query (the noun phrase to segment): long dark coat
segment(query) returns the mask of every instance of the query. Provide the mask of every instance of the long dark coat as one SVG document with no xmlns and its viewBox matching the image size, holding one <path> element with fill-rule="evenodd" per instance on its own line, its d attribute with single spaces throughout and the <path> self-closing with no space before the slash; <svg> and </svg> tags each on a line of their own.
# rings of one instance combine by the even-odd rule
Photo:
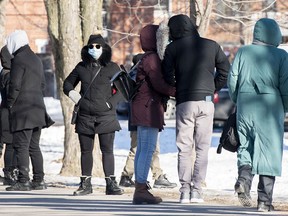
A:
<svg viewBox="0 0 288 216">
<path fill-rule="evenodd" d="M 88 46 L 83 46 L 81 53 L 82 61 L 78 63 L 71 73 L 66 78 L 63 85 L 63 91 L 68 96 L 70 91 L 74 89 L 81 82 L 81 87 L 80 94 L 83 96 L 89 85 L 93 77 L 101 66 L 101 70 L 93 82 L 84 98 L 81 98 L 79 113 L 76 123 L 76 132 L 86 134 L 95 134 L 108 133 L 120 130 L 121 128 L 116 115 L 116 106 L 122 97 L 120 93 L 113 91 L 110 81 L 114 74 L 120 70 L 118 65 L 111 61 L 111 49 L 109 45 L 105 44 L 100 60 L 96 62 L 88 53 Z M 110 105 L 110 109 L 107 105 L 106 101 Z"/>
<path fill-rule="evenodd" d="M 159 57 L 157 53 L 156 42 L 156 36 L 157 26 L 152 25 L 147 28 L 141 31 L 140 38 L 142 48 L 146 53 L 138 67 L 136 80 L 141 80 L 145 79 L 145 82 L 141 86 L 138 93 L 136 95 L 131 104 L 131 125 L 140 126 L 146 126 L 150 127 L 159 128 L 159 130 L 162 130 L 164 125 L 164 106 L 163 101 L 165 97 L 170 96 L 175 96 L 175 88 L 167 84 L 164 80 L 162 75 L 161 66 L 161 62 Z"/>
<path fill-rule="evenodd" d="M 32 129 L 37 127 L 41 128 L 46 126 L 46 120 L 45 118 L 47 115 L 43 97 L 44 93 L 45 85 L 45 80 L 42 62 L 38 56 L 30 49 L 29 45 L 25 45 L 17 50 L 14 54 L 13 52 L 14 57 L 11 63 L 11 69 L 10 76 L 9 91 L 7 100 L 7 104 L 10 110 L 10 116 L 11 130 L 12 132 L 27 129 Z"/>
<path fill-rule="evenodd" d="M 12 143 L 12 133 L 10 132 L 9 113 L 7 103 L 7 97 L 9 86 L 10 75 L 11 61 L 12 57 L 9 52 L 6 46 L 1 50 L 0 57 L 1 55 L 1 63 L 3 68 L 0 75 L 0 87 L 1 95 L 0 116 L 0 143 L 4 144 L 2 143 L 8 144 Z"/>
</svg>

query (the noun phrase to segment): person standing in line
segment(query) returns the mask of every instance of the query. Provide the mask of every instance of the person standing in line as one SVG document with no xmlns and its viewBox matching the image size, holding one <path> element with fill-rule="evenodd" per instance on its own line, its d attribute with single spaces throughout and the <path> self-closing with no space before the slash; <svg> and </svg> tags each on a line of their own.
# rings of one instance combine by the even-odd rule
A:
<svg viewBox="0 0 288 216">
<path fill-rule="evenodd" d="M 5 144 L 4 162 L 4 166 L 3 170 L 4 176 L 3 185 L 12 185 L 17 182 L 18 173 L 16 157 L 12 144 L 12 134 L 10 130 L 9 116 L 9 112 L 7 104 L 7 97 L 9 89 L 10 72 L 12 56 L 9 52 L 6 45 L 0 51 L 1 64 L 3 68 L 0 75 L 0 88 L 1 94 L 0 117 L 0 139 L 1 145 Z"/>
<path fill-rule="evenodd" d="M 179 14 L 170 18 L 168 22 L 171 43 L 167 46 L 162 64 L 164 79 L 171 85 L 176 86 L 176 142 L 178 149 L 178 173 L 181 186 L 180 191 L 180 203 L 185 203 L 204 202 L 203 197 L 202 185 L 205 181 L 208 162 L 208 153 L 212 137 L 214 108 L 213 99 L 214 93 L 226 85 L 227 78 L 230 65 L 226 56 L 220 46 L 214 41 L 200 37 L 195 25 L 187 15 Z M 192 155 L 194 145 L 195 146 L 196 158 L 193 168 Z"/>
<path fill-rule="evenodd" d="M 250 194 L 252 180 L 254 175 L 259 175 L 258 190 L 257 188 L 258 198 L 257 208 L 259 212 L 272 211 L 274 210 L 272 203 L 275 176 L 281 176 L 282 168 L 284 125 L 285 112 L 288 112 L 288 55 L 286 51 L 277 48 L 282 39 L 280 28 L 275 20 L 266 18 L 262 18 L 256 22 L 254 27 L 253 40 L 251 45 L 244 46 L 239 49 L 233 62 L 228 78 L 228 86 L 231 99 L 237 104 L 237 131 L 239 135 L 240 142 L 240 146 L 237 152 L 238 178 L 235 184 L 235 191 L 241 204 L 247 207 L 252 206 L 252 200 Z"/>
<path fill-rule="evenodd" d="M 82 61 L 78 63 L 71 73 L 68 75 L 63 84 L 63 91 L 75 104 L 80 102 L 80 107 L 77 118 L 75 130 L 78 135 L 81 152 L 81 169 L 80 186 L 73 194 L 74 196 L 85 195 L 93 193 L 91 181 L 93 164 L 93 153 L 95 134 L 98 134 L 99 142 L 102 155 L 102 160 L 106 183 L 106 195 L 119 195 L 123 194 L 123 189 L 119 188 L 114 173 L 115 169 L 114 154 L 113 150 L 114 146 L 115 131 L 119 131 L 121 128 L 116 116 L 116 105 L 121 99 L 121 94 L 112 87 L 110 81 L 114 74 L 120 70 L 119 66 L 115 63 L 111 61 L 112 53 L 111 47 L 106 43 L 103 37 L 99 34 L 89 36 L 88 44 L 82 48 L 81 53 Z M 73 89 L 81 82 L 81 88 L 80 93 Z M 89 85 L 95 75 L 97 76 L 93 81 L 89 87 Z"/>
<path fill-rule="evenodd" d="M 133 197 L 133 204 L 157 204 L 163 201 L 161 198 L 155 196 L 148 191 L 150 187 L 147 181 L 149 170 L 151 164 L 152 156 L 155 150 L 159 131 L 163 130 L 164 120 L 164 110 L 165 104 L 163 104 L 163 98 L 169 96 L 175 96 L 175 87 L 169 86 L 163 79 L 161 67 L 161 61 L 157 52 L 157 42 L 156 35 L 159 25 L 148 25 L 143 27 L 140 33 L 140 41 L 142 49 L 145 53 L 140 64 L 138 66 L 136 81 L 137 79 L 139 81 L 145 79 L 138 92 L 131 103 L 131 125 L 137 126 L 137 147 L 134 164 L 135 182 L 135 189 Z"/>
<path fill-rule="evenodd" d="M 126 163 L 123 169 L 119 185 L 125 187 L 134 187 L 135 185 L 134 180 L 133 182 L 132 178 L 134 174 L 134 162 L 137 146 L 137 127 L 135 126 L 131 126 L 130 121 L 130 119 L 128 119 L 128 128 L 130 132 L 130 136 L 131 140 L 130 145 L 130 149 L 129 153 L 127 157 Z M 159 153 L 160 155 L 160 145 L 159 138 L 158 136 L 155 150 L 152 159 L 150 168 L 153 175 L 152 178 L 155 179 L 153 186 L 155 188 L 174 188 L 178 185 L 175 183 L 171 183 L 167 178 L 160 166 Z M 135 65 L 136 65 L 139 60 L 143 57 L 142 53 L 135 55 L 132 60 L 134 66 Z M 130 118 L 130 107 L 129 110 L 129 117 L 127 118 Z"/>
<path fill-rule="evenodd" d="M 13 147 L 16 154 L 17 162 L 17 166 L 19 170 L 18 181 L 13 185 L 5 189 L 8 191 L 18 191 L 39 190 L 47 189 L 44 178 L 43 156 L 39 144 L 41 132 L 42 128 L 47 127 L 54 123 L 47 113 L 44 101 L 45 80 L 42 62 L 40 58 L 31 50 L 26 32 L 22 30 L 16 30 L 7 37 L 7 48 L 10 54 L 14 56 L 11 63 L 9 90 L 7 98 L 7 104 L 9 111 L 10 124 L 13 137 Z M 31 160 L 33 173 L 33 179 L 30 184 L 29 171 L 29 156 Z"/>
</svg>

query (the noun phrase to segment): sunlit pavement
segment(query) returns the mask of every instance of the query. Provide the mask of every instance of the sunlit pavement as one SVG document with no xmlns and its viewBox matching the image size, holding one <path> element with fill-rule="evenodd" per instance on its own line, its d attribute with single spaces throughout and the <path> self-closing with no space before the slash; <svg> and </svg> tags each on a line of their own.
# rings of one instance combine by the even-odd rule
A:
<svg viewBox="0 0 288 216">
<path fill-rule="evenodd" d="M 105 195 L 102 191 L 94 191 L 94 193 L 90 195 L 76 197 L 71 195 L 75 188 L 62 188 L 50 187 L 46 190 L 36 191 L 10 192 L 5 191 L 5 186 L 0 186 L 0 215 L 8 215 L 10 216 L 19 215 L 23 216 L 28 215 L 44 215 L 42 216 L 51 215 L 124 215 L 184 215 L 207 216 L 211 215 L 215 216 L 232 215 L 261 215 L 256 210 L 256 208 L 245 208 L 234 206 L 217 205 L 208 203 L 200 204 L 182 204 L 178 203 L 178 200 L 164 200 L 164 202 L 158 205 L 131 205 L 132 193 L 127 193 L 123 195 L 109 196 Z M 272 213 L 266 213 L 263 215 L 288 215 L 288 212 L 274 212 Z"/>
</svg>

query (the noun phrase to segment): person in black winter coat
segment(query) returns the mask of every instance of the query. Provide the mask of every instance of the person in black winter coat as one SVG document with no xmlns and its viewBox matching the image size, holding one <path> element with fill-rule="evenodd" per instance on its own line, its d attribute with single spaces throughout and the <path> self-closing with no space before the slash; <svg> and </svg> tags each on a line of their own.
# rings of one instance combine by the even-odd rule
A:
<svg viewBox="0 0 288 216">
<path fill-rule="evenodd" d="M 47 127 L 54 123 L 48 116 L 44 102 L 45 79 L 44 75 L 43 66 L 40 58 L 31 50 L 26 32 L 22 30 L 16 30 L 7 37 L 7 46 L 9 53 L 14 56 L 11 63 L 9 90 L 7 100 L 7 105 L 9 109 L 9 114 L 11 130 L 13 134 L 13 147 L 16 153 L 18 169 L 19 169 L 18 181 L 13 186 L 5 188 L 8 191 L 24 191 L 33 189 L 38 190 L 46 189 L 47 187 L 44 181 L 44 175 L 43 158 L 39 143 L 42 128 Z M 29 156 L 31 160 L 33 173 L 33 179 L 30 184 L 29 169 Z"/>
<path fill-rule="evenodd" d="M 14 153 L 14 150 L 12 144 L 12 134 L 10 130 L 10 125 L 8 115 L 9 117 L 9 112 L 7 102 L 7 97 L 9 86 L 10 75 L 11 63 L 12 56 L 9 52 L 6 45 L 0 51 L 1 64 L 3 68 L 0 75 L 0 88 L 1 94 L 0 117 L 0 145 L 6 144 L 4 156 L 4 169 L 3 167 L 4 178 L 3 185 L 13 185 L 17 179 L 17 172 L 18 174 L 16 156 Z"/>
<path fill-rule="evenodd" d="M 176 143 L 179 151 L 178 156 L 178 170 L 179 180 L 181 184 L 180 193 L 180 203 L 203 202 L 201 183 L 205 181 L 208 162 L 208 153 L 212 137 L 214 109 L 213 99 L 215 91 L 218 91 L 226 85 L 227 78 L 230 65 L 226 56 L 220 46 L 214 41 L 200 37 L 195 25 L 188 16 L 180 14 L 170 18 L 168 24 L 171 43 L 166 48 L 164 58 L 162 63 L 164 79 L 170 84 L 176 86 Z M 192 167 L 192 151 L 195 145 L 196 157 L 194 167 Z"/>
<path fill-rule="evenodd" d="M 78 63 L 65 80 L 63 84 L 63 92 L 75 103 L 79 103 L 80 106 L 76 122 L 75 130 L 78 136 L 80 142 L 81 156 L 81 169 L 80 186 L 74 193 L 75 196 L 80 195 L 84 195 L 92 193 L 92 189 L 91 180 L 93 164 L 93 153 L 95 134 L 98 134 L 99 142 L 102 155 L 102 160 L 106 183 L 106 195 L 119 195 L 123 194 L 123 190 L 119 188 L 114 175 L 114 154 L 113 150 L 114 146 L 115 131 L 119 131 L 121 128 L 116 116 L 116 105 L 121 99 L 122 95 L 111 86 L 110 80 L 116 72 L 120 70 L 118 65 L 111 61 L 112 53 L 111 48 L 100 34 L 95 35 L 90 35 L 87 45 L 82 48 L 81 55 L 82 61 Z M 80 93 L 73 89 L 81 82 Z M 93 81 L 89 87 L 89 85 L 95 75 L 97 76 Z"/>
</svg>

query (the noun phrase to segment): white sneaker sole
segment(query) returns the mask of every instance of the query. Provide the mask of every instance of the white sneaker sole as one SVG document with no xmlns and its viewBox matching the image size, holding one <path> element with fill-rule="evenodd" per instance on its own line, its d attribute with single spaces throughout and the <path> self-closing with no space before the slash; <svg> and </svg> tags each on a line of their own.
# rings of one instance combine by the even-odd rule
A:
<svg viewBox="0 0 288 216">
<path fill-rule="evenodd" d="M 180 200 L 180 203 L 183 204 L 189 204 L 190 202 L 190 200 L 188 199 L 184 199 Z"/>
<path fill-rule="evenodd" d="M 192 203 L 202 203 L 205 201 L 202 199 L 193 198 L 189 201 Z"/>
</svg>

